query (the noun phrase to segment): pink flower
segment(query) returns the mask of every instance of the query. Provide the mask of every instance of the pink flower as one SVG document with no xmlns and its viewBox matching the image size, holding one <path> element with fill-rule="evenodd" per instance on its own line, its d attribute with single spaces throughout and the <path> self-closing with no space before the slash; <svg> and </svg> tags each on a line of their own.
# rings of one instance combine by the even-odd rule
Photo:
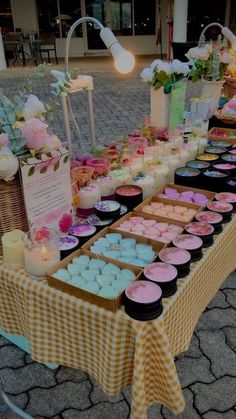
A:
<svg viewBox="0 0 236 419">
<path fill-rule="evenodd" d="M 4 133 L 3 133 L 1 134 L 0 135 L 0 147 L 7 145 L 8 141 L 8 135 Z"/>
<path fill-rule="evenodd" d="M 47 133 L 46 131 L 47 125 L 40 120 L 36 118 L 33 118 L 26 121 L 25 122 L 22 129 L 23 136 L 25 137 L 27 143 L 27 147 L 32 150 L 38 150 L 36 151 L 43 149 L 47 143 Z"/>
<path fill-rule="evenodd" d="M 46 142 L 46 146 L 45 147 L 46 151 L 54 150 L 58 150 L 61 146 L 61 143 L 58 137 L 54 134 L 47 134 Z"/>
<path fill-rule="evenodd" d="M 72 225 L 73 223 L 73 219 L 71 215 L 69 214 L 64 214 L 61 218 L 59 222 L 59 227 L 61 232 L 63 233 L 67 233 L 69 229 Z"/>
</svg>

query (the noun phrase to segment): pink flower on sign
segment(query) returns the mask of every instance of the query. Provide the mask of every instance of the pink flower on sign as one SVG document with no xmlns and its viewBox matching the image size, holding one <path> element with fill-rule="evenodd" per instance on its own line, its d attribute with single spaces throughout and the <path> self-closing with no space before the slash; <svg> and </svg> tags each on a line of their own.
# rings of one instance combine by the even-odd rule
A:
<svg viewBox="0 0 236 419">
<path fill-rule="evenodd" d="M 1 134 L 0 135 L 0 147 L 4 146 L 8 144 L 8 135 L 4 133 L 3 133 Z"/>
<path fill-rule="evenodd" d="M 47 134 L 46 142 L 46 146 L 45 147 L 46 151 L 54 150 L 58 150 L 61 146 L 61 143 L 58 137 L 54 134 Z"/>
<path fill-rule="evenodd" d="M 71 215 L 69 214 L 64 214 L 61 218 L 59 222 L 59 227 L 61 232 L 63 233 L 67 233 L 69 229 L 72 225 L 73 223 L 73 219 Z"/>
<path fill-rule="evenodd" d="M 32 150 L 38 150 L 36 151 L 43 149 L 47 143 L 47 133 L 46 131 L 47 125 L 40 120 L 36 118 L 33 118 L 26 121 L 25 122 L 22 131 L 23 135 L 25 138 L 27 142 L 27 147 Z"/>
</svg>

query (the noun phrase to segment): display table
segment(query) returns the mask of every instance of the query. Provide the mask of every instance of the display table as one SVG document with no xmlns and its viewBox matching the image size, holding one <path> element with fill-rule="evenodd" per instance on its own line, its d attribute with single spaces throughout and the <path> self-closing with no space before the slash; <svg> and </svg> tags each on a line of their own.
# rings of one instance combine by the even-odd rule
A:
<svg viewBox="0 0 236 419">
<path fill-rule="evenodd" d="M 161 403 L 177 414 L 183 411 L 185 404 L 174 361 L 174 356 L 188 349 L 193 331 L 201 314 L 224 280 L 236 268 L 236 215 L 229 224 L 225 224 L 223 233 L 215 237 L 214 246 L 204 250 L 204 257 L 198 262 L 191 265 L 191 273 L 186 277 L 178 280 L 178 292 L 173 296 L 164 300 L 164 312 L 158 319 L 147 322 L 138 322 L 128 317 L 122 309 L 115 314 L 49 287 L 45 281 L 38 282 L 27 277 L 23 270 L 17 272 L 9 271 L 0 265 L 0 326 L 6 332 L 25 336 L 29 340 L 32 359 L 42 363 L 55 363 L 81 369 L 87 372 L 97 379 L 105 392 L 112 395 L 121 391 L 124 387 L 133 384 L 131 417 L 138 419 L 147 418 L 147 408 L 154 403 Z"/>
</svg>

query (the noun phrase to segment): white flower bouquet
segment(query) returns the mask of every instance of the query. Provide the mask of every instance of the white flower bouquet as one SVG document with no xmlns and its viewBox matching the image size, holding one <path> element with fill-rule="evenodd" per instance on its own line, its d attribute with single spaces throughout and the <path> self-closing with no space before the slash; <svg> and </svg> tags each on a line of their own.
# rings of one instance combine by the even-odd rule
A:
<svg viewBox="0 0 236 419">
<path fill-rule="evenodd" d="M 147 83 L 151 87 L 152 87 L 156 90 L 163 86 L 164 92 L 167 94 L 171 92 L 172 85 L 179 81 L 183 79 L 189 74 L 190 70 L 189 65 L 176 59 L 171 62 L 165 62 L 159 59 L 153 61 L 150 67 L 146 68 L 142 71 L 140 75 L 143 81 Z"/>
</svg>

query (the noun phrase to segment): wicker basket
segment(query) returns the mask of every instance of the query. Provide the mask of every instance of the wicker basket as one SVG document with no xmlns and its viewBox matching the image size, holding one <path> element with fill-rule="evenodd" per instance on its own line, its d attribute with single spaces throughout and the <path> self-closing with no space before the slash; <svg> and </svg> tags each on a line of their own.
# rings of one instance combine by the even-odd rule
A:
<svg viewBox="0 0 236 419">
<path fill-rule="evenodd" d="M 225 96 L 229 99 L 231 99 L 235 94 L 236 96 L 236 78 L 234 78 L 226 76 L 225 78 L 225 82 L 222 93 L 223 93 L 224 97 Z"/>
<path fill-rule="evenodd" d="M 4 233 L 8 232 L 14 229 L 19 229 L 26 232 L 28 229 L 27 219 L 22 191 L 19 177 L 17 176 L 14 180 L 7 182 L 0 180 L 0 255 L 2 255 L 2 241 L 1 239 Z"/>
<path fill-rule="evenodd" d="M 218 110 L 215 114 L 216 118 L 220 120 L 224 123 L 228 125 L 235 125 L 236 123 L 236 117 L 231 115 L 226 115 L 221 111 L 223 110 Z"/>
</svg>

